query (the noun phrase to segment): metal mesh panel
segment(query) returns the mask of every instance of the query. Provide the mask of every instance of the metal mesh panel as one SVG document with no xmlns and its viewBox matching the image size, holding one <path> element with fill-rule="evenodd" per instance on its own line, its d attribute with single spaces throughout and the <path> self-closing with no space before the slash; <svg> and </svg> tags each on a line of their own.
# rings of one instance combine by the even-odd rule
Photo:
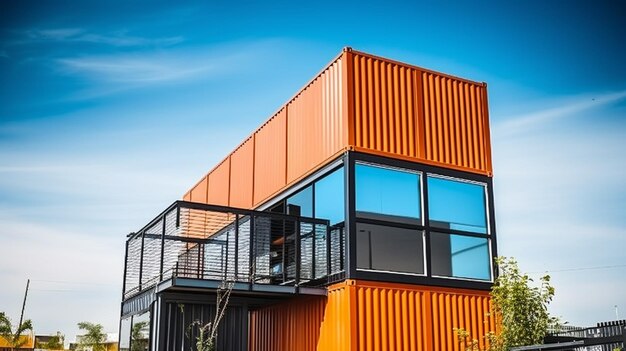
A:
<svg viewBox="0 0 626 351">
<path fill-rule="evenodd" d="M 160 236 L 156 238 L 150 237 L 145 237 L 144 240 L 143 261 L 142 268 L 141 284 L 143 289 L 153 286 L 158 282 L 160 278 L 161 244 L 162 240 Z"/>
<path fill-rule="evenodd" d="M 226 241 L 222 239 L 223 235 L 204 245 L 204 264 L 203 279 L 212 279 L 221 280 L 224 278 L 224 274 L 226 258 Z"/>
<path fill-rule="evenodd" d="M 141 256 L 141 246 L 142 240 L 141 236 L 136 236 L 135 238 L 129 239 L 128 244 L 126 262 L 125 292 L 125 296 L 131 294 L 139 289 L 140 262 Z"/>
<path fill-rule="evenodd" d="M 345 250 L 345 243 L 343 233 L 343 228 L 333 228 L 330 233 L 330 254 L 331 274 L 335 274 L 344 271 L 343 259 Z"/>
<path fill-rule="evenodd" d="M 314 225 L 307 223 L 300 223 L 300 236 L 301 240 L 300 247 L 300 255 L 301 259 L 300 270 L 300 279 L 311 280 L 313 277 L 313 256 L 314 234 Z"/>
<path fill-rule="evenodd" d="M 327 275 L 327 243 L 326 239 L 327 233 L 327 225 L 315 225 L 315 251 L 314 255 L 315 259 L 315 265 L 314 278 L 316 279 L 321 278 Z"/>
<path fill-rule="evenodd" d="M 238 280 L 242 280 L 245 281 L 249 280 L 250 270 L 250 263 L 249 259 L 250 249 L 250 217 L 246 216 L 239 219 L 238 247 L 237 268 L 237 274 Z"/>
<path fill-rule="evenodd" d="M 271 225 L 270 218 L 266 217 L 255 217 L 254 222 L 254 239 L 255 237 L 254 248 L 255 257 L 254 264 L 254 270 L 257 276 L 268 277 L 270 273 L 270 243 Z M 266 281 L 264 278 L 262 281 Z"/>
</svg>

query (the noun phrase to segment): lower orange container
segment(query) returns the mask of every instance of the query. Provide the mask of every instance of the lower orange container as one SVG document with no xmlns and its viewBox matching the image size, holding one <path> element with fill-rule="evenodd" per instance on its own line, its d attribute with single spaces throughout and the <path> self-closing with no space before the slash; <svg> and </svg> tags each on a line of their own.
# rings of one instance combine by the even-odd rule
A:
<svg viewBox="0 0 626 351">
<path fill-rule="evenodd" d="M 249 351 L 334 350 L 358 351 L 409 350 L 463 350 L 453 328 L 464 328 L 484 346 L 483 336 L 489 331 L 495 331 L 496 323 L 490 312 L 490 298 L 487 291 L 481 291 L 351 280 L 347 280 L 341 283 L 329 286 L 327 298 L 296 298 L 287 302 L 271 306 L 251 313 L 250 322 Z"/>
</svg>

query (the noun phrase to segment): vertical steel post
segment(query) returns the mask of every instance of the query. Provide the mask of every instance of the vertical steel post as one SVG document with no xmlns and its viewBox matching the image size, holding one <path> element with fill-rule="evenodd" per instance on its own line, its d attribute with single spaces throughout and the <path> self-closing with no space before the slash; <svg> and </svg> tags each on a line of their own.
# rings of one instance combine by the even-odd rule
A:
<svg viewBox="0 0 626 351">
<path fill-rule="evenodd" d="M 164 280 L 163 279 L 164 258 L 165 237 L 166 231 L 166 215 L 165 213 L 162 217 L 162 235 L 161 242 L 160 263 L 160 272 L 159 277 L 160 275 L 160 281 Z"/>
<path fill-rule="evenodd" d="M 300 267 L 301 263 L 300 242 L 301 237 L 300 232 L 300 222 L 298 218 L 295 223 L 296 228 L 294 229 L 295 237 L 295 287 L 299 286 L 300 280 Z"/>
</svg>

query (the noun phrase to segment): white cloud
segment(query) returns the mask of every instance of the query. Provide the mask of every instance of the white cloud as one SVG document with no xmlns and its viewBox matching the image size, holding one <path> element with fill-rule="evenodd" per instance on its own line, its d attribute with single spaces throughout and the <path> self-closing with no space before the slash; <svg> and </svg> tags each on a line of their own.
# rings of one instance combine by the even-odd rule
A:
<svg viewBox="0 0 626 351">
<path fill-rule="evenodd" d="M 104 34 L 93 33 L 81 28 L 59 28 L 55 29 L 31 30 L 26 32 L 27 37 L 32 41 L 49 41 L 77 43 L 85 43 L 102 44 L 117 47 L 154 46 L 171 46 L 183 42 L 185 39 L 179 36 L 160 38 L 148 38 L 136 36 L 128 36 L 125 31 L 120 31 Z"/>
</svg>

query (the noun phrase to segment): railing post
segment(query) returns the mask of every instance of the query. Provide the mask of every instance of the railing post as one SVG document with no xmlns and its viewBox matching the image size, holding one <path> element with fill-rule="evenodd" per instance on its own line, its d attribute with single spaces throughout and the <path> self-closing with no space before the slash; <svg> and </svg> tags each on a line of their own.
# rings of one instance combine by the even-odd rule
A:
<svg viewBox="0 0 626 351">
<path fill-rule="evenodd" d="M 317 224 L 313 223 L 312 230 L 313 228 L 312 235 L 312 242 L 311 269 L 311 275 L 310 280 L 314 280 L 316 276 L 315 271 L 316 273 L 316 266 L 315 268 L 316 262 L 316 232 Z"/>
<path fill-rule="evenodd" d="M 201 275 L 201 248 L 202 248 L 200 243 L 196 243 L 196 247 L 198 248 L 197 261 L 197 270 L 196 274 L 198 279 L 204 278 L 203 277 L 203 275 Z"/>
<path fill-rule="evenodd" d="M 300 270 L 301 262 L 300 241 L 301 237 L 300 228 L 300 221 L 298 220 L 297 219 L 295 223 L 296 227 L 294 231 L 295 237 L 295 286 L 299 286 L 300 280 Z"/>
<path fill-rule="evenodd" d="M 122 300 L 124 300 L 124 298 L 126 290 L 126 283 L 128 264 L 128 252 L 129 240 L 131 239 L 127 239 L 125 245 L 125 251 L 124 270 L 123 283 L 122 296 Z"/>
</svg>

